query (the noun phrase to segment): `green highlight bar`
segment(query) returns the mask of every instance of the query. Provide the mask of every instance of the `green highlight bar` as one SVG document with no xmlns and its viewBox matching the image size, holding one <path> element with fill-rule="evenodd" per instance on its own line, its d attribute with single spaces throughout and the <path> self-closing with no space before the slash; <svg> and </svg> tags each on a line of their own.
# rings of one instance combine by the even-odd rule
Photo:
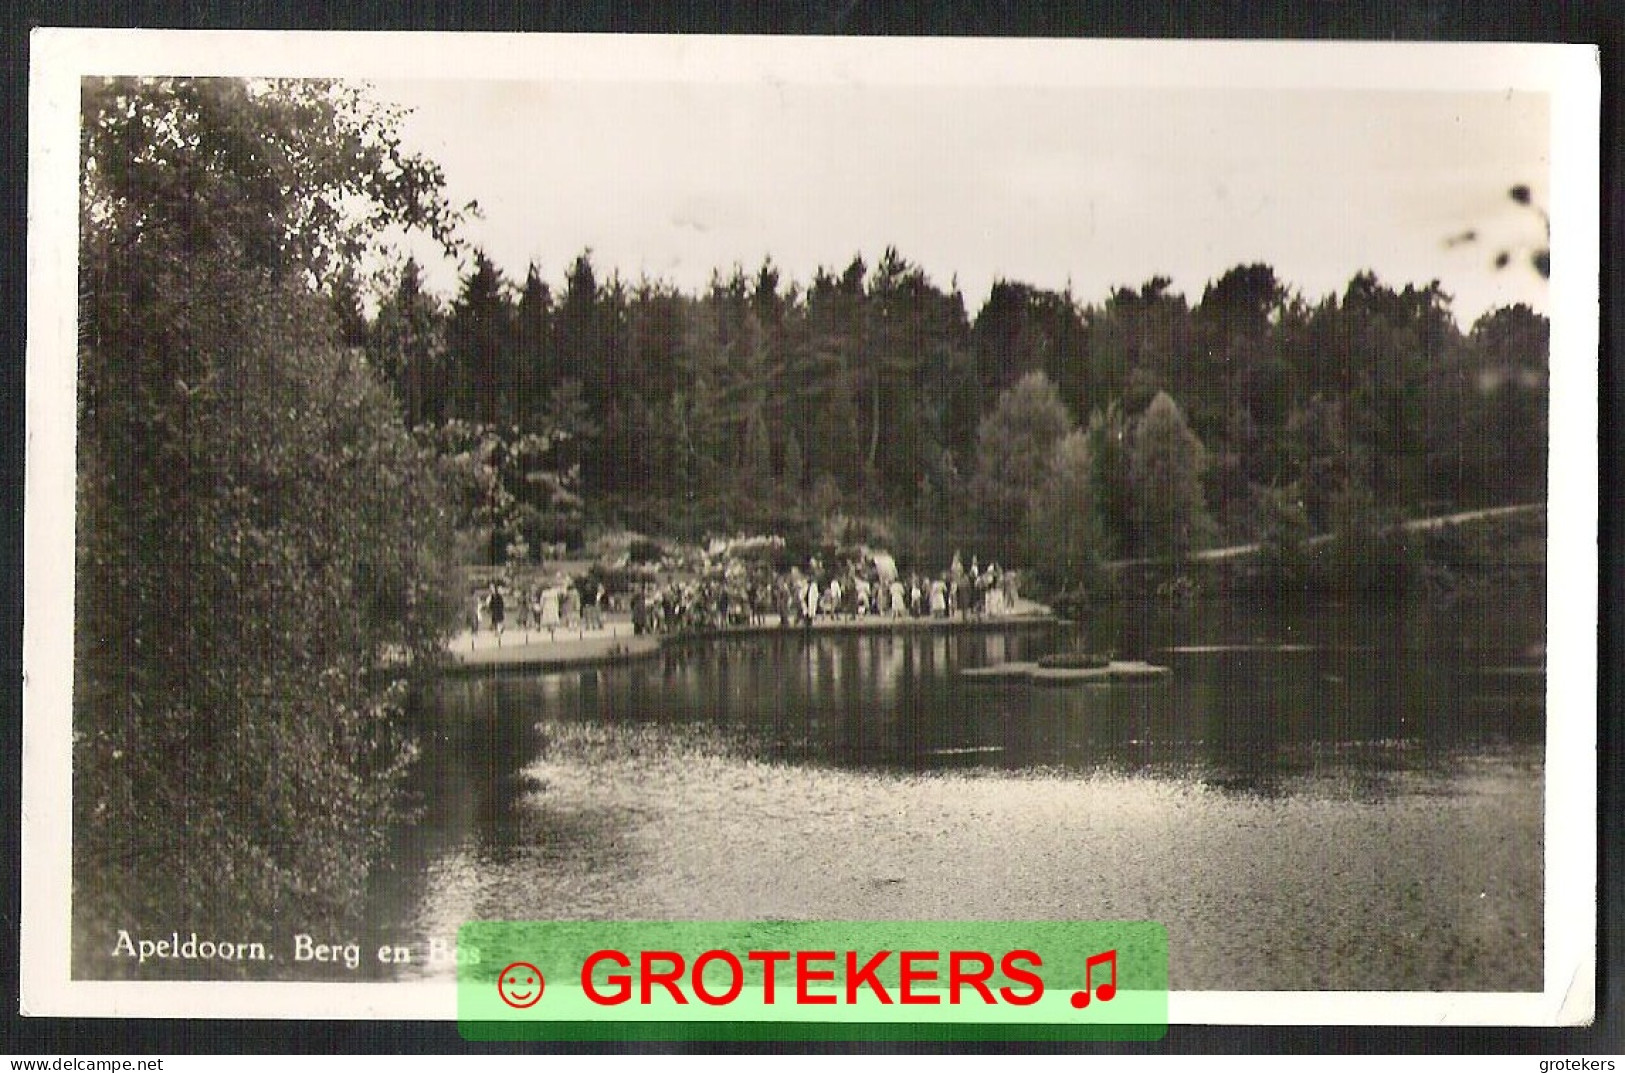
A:
<svg viewBox="0 0 1625 1073">
<path fill-rule="evenodd" d="M 1166 928 L 1155 922 L 623 922 L 469 922 L 458 931 L 458 1030 L 470 1041 L 1047 1040 L 1157 1041 L 1167 1032 L 1168 948 Z"/>
</svg>

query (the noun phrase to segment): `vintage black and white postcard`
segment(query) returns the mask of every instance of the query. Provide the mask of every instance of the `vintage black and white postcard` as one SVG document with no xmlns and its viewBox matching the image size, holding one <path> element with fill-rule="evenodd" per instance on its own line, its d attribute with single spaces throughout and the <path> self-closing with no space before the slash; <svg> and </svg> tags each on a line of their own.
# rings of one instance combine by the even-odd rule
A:
<svg viewBox="0 0 1625 1073">
<path fill-rule="evenodd" d="M 22 998 L 31 1015 L 454 1018 L 458 928 L 473 921 L 1152 921 L 1166 928 L 1170 1020 L 1181 1023 L 1573 1024 L 1591 1017 L 1595 955 L 1598 73 L 1588 46 L 38 31 L 32 69 Z"/>
</svg>

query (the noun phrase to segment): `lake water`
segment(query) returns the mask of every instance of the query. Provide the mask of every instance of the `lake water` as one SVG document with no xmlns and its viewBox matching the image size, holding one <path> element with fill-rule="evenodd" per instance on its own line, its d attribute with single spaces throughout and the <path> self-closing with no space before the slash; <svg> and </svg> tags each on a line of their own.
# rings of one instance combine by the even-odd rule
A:
<svg viewBox="0 0 1625 1073">
<path fill-rule="evenodd" d="M 1413 606 L 1398 614 L 1325 609 L 1282 616 L 1205 604 L 1183 609 L 1115 610 L 1080 626 L 871 633 L 753 635 L 681 644 L 643 663 L 556 673 L 508 673 L 442 682 L 423 705 L 424 750 L 412 784 L 421 815 L 394 833 L 390 861 L 377 875 L 369 923 L 377 942 L 451 943 L 461 922 L 486 919 L 1158 920 L 1169 928 L 1171 986 L 1182 990 L 1332 989 L 1539 990 L 1542 984 L 1544 658 L 1541 608 Z M 1104 649 L 1170 666 L 1173 674 L 1147 683 L 1068 686 L 967 682 L 958 671 L 1075 647 Z M 398 974 L 450 973 L 421 959 Z"/>
</svg>

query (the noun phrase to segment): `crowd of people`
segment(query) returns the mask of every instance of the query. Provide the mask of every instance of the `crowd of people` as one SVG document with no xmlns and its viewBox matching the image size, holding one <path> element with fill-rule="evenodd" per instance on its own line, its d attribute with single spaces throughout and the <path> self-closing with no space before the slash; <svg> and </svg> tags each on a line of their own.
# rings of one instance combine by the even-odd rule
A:
<svg viewBox="0 0 1625 1073">
<path fill-rule="evenodd" d="M 935 575 L 918 572 L 900 573 L 889 553 L 865 554 L 826 566 L 816 556 L 805 566 L 777 572 L 766 564 L 731 560 L 710 564 L 699 570 L 673 571 L 633 583 L 629 592 L 616 594 L 615 603 L 630 614 L 634 634 L 682 633 L 750 626 L 809 626 L 818 621 L 962 619 L 1015 614 L 1019 599 L 1016 573 L 992 563 L 984 568 L 975 556 L 967 568 L 957 552 L 949 568 Z M 602 628 L 611 600 L 602 580 L 561 576 L 528 586 L 494 578 L 475 594 L 469 626 L 474 633 L 494 632 L 500 640 L 505 631 L 549 631 Z"/>
<path fill-rule="evenodd" d="M 974 556 L 968 570 L 957 552 L 949 569 L 934 576 L 913 572 L 904 578 L 889 555 L 867 556 L 827 568 L 815 557 L 806 567 L 779 573 L 762 568 L 738 568 L 695 579 L 644 583 L 633 590 L 631 607 L 634 633 L 668 633 L 753 625 L 809 626 L 819 620 L 966 618 L 1013 614 L 1018 604 L 1017 576 L 993 563 L 984 568 Z"/>
<path fill-rule="evenodd" d="M 486 628 L 500 636 L 508 629 L 536 630 L 589 629 L 603 627 L 606 591 L 601 583 L 591 585 L 591 597 L 586 597 L 574 579 L 562 575 L 549 583 L 532 585 L 528 587 L 502 583 L 494 579 L 476 596 L 471 626 L 474 633 Z"/>
</svg>

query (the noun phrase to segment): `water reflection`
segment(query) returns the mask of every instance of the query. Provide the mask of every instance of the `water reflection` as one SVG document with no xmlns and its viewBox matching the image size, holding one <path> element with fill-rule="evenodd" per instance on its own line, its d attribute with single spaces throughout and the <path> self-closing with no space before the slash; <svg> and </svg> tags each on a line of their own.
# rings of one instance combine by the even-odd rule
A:
<svg viewBox="0 0 1625 1073">
<path fill-rule="evenodd" d="M 1327 975 L 1324 958 L 1257 965 L 1253 981 L 1232 980 L 1238 914 L 1253 913 L 1311 944 L 1339 929 L 1415 970 L 1399 986 L 1500 987 L 1510 971 L 1483 950 L 1539 948 L 1541 750 L 1545 721 L 1539 609 L 1479 608 L 1356 614 L 1334 608 L 1289 618 L 1218 605 L 1114 610 L 1079 626 L 806 635 L 795 631 L 669 646 L 654 660 L 608 668 L 447 681 L 420 711 L 424 755 L 412 779 L 422 815 L 396 832 L 392 866 L 379 875 L 373 917 L 384 934 L 449 935 L 465 919 L 811 916 L 830 919 L 945 914 L 966 918 L 1007 916 L 1014 890 L 1030 918 L 1163 918 L 1189 931 L 1187 986 L 1369 986 L 1353 976 Z M 1142 684 L 1052 686 L 962 679 L 959 671 L 1076 648 L 1150 658 L 1174 673 Z M 1110 868 L 1111 886 L 1076 888 L 1077 867 Z"/>
<path fill-rule="evenodd" d="M 673 646 L 648 663 L 544 675 L 510 675 L 449 686 L 438 702 L 439 720 L 481 740 L 495 756 L 534 756 L 534 742 L 493 740 L 491 734 L 526 735 L 544 721 L 657 726 L 706 725 L 730 732 L 747 754 L 770 760 L 861 769 L 924 770 L 966 767 L 1200 771 L 1214 786 L 1267 796 L 1281 792 L 1282 778 L 1344 763 L 1378 771 L 1434 761 L 1454 748 L 1492 742 L 1538 743 L 1544 735 L 1541 675 L 1485 675 L 1485 663 L 1516 665 L 1528 646 L 1500 635 L 1497 651 L 1445 644 L 1424 618 L 1393 615 L 1297 620 L 1289 632 L 1263 618 L 1240 623 L 1229 613 L 1218 625 L 1240 641 L 1217 641 L 1189 616 L 1140 613 L 1086 627 L 860 634 L 770 634 Z M 958 671 L 1089 645 L 1104 632 L 1172 667 L 1173 675 L 1141 684 L 1059 685 L 967 681 Z M 499 810 L 505 788 L 494 782 L 482 798 Z"/>
</svg>

